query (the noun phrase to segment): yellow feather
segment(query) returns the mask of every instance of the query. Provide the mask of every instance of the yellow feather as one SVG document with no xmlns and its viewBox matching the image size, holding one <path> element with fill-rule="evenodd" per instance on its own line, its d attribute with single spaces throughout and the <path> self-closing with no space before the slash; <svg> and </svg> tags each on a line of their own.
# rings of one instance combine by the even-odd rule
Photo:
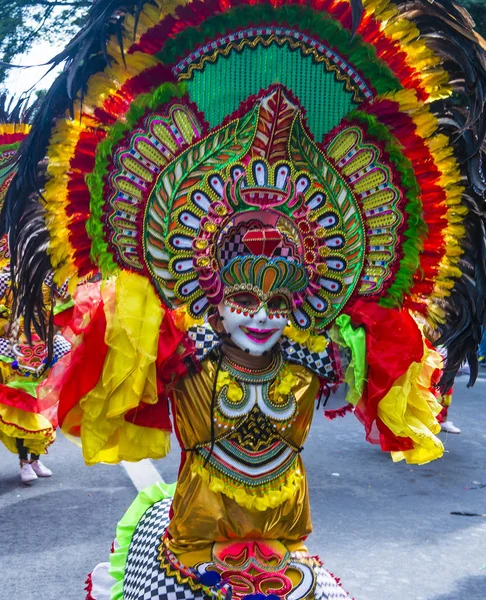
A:
<svg viewBox="0 0 486 600">
<path fill-rule="evenodd" d="M 22 123 L 5 123 L 0 125 L 0 135 L 13 134 L 28 134 L 31 128 L 31 125 Z"/>
<path fill-rule="evenodd" d="M 407 56 L 407 64 L 419 74 L 424 88 L 430 96 L 430 101 L 450 96 L 452 92 L 450 87 L 447 73 L 440 67 L 441 61 L 440 57 L 431 49 L 426 44 L 420 37 L 420 31 L 413 23 L 398 15 L 398 10 L 395 5 L 387 0 L 365 0 L 364 7 L 367 13 L 378 21 L 381 29 L 388 38 L 399 43 L 401 48 Z"/>
</svg>

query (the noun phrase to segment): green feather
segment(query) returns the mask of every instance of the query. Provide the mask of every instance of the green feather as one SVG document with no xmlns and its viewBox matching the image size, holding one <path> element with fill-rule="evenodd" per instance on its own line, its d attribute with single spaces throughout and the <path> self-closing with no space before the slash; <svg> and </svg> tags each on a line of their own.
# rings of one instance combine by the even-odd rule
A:
<svg viewBox="0 0 486 600">
<path fill-rule="evenodd" d="M 361 72 L 366 73 L 367 81 L 372 81 L 375 89 L 378 94 L 402 89 L 402 85 L 385 62 L 378 58 L 375 48 L 364 41 L 360 35 L 352 36 L 351 32 L 345 29 L 325 12 L 312 10 L 300 4 L 274 8 L 269 5 L 244 5 L 238 6 L 222 14 L 210 17 L 197 27 L 188 27 L 166 41 L 164 47 L 156 56 L 165 64 L 173 64 L 200 46 L 203 40 L 213 40 L 233 30 L 272 24 L 302 31 L 328 45 Z"/>
<path fill-rule="evenodd" d="M 180 98 L 186 93 L 185 86 L 180 84 L 165 83 L 149 93 L 141 95 L 134 100 L 125 116 L 124 121 L 118 121 L 111 126 L 105 139 L 97 146 L 94 171 L 86 176 L 86 180 L 90 193 L 90 216 L 86 224 L 86 230 L 91 240 L 91 260 L 98 265 L 104 276 L 109 276 L 119 270 L 115 262 L 111 251 L 106 240 L 102 218 L 104 210 L 104 179 L 113 155 L 114 148 L 130 130 L 132 130 L 148 110 L 155 110 L 168 102 L 173 98 Z"/>
</svg>

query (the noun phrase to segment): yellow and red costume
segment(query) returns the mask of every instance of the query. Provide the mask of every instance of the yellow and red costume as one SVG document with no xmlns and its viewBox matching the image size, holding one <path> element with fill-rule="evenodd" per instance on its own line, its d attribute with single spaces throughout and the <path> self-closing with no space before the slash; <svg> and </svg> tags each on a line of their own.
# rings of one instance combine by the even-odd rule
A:
<svg viewBox="0 0 486 600">
<path fill-rule="evenodd" d="M 311 528 L 305 472 L 300 453 L 311 424 L 315 400 L 344 380 L 349 386 L 348 399 L 365 428 L 367 439 L 392 453 L 393 459 L 419 464 L 441 457 L 436 389 L 443 361 L 424 338 L 409 311 L 420 311 L 449 347 L 447 368 L 441 386 L 447 386 L 465 355 L 472 356 L 485 309 L 481 293 L 484 268 L 474 242 L 483 236 L 482 122 L 485 57 L 466 14 L 437 1 L 415 0 L 413 11 L 405 0 L 312 0 L 308 2 L 200 0 L 132 2 L 97 0 L 85 30 L 60 56 L 68 65 L 47 96 L 7 200 L 20 312 L 42 321 L 41 301 L 22 302 L 50 269 L 59 284 L 69 277 L 71 284 L 98 269 L 104 281 L 77 290 L 69 337 L 74 351 L 57 364 L 42 390 L 61 399 L 59 416 L 65 433 L 80 437 L 87 464 L 165 457 L 172 429 L 177 434 L 183 457 L 177 486 L 157 486 L 140 496 L 120 524 L 110 568 L 97 567 L 88 583 L 88 597 L 135 600 L 160 597 L 261 599 L 348 598 L 339 584 L 302 545 Z M 247 368 L 231 357 L 228 339 L 242 351 L 262 357 L 262 368 Z M 459 34 L 464 53 L 454 58 L 446 39 Z M 35 171 L 45 161 L 45 175 Z"/>
<path fill-rule="evenodd" d="M 29 336 L 25 335 L 23 319 L 11 324 L 10 319 L 13 297 L 11 285 L 10 257 L 7 234 L 0 239 L 0 439 L 9 451 L 18 454 L 17 440 L 24 440 L 24 445 L 29 452 L 37 455 L 45 453 L 55 439 L 57 424 L 57 401 L 47 397 L 42 399 L 37 397 L 37 385 L 45 378 L 51 365 L 69 350 L 69 344 L 60 336 L 55 337 L 52 356 L 50 358 L 46 343 L 33 333 Z M 31 127 L 26 123 L 10 122 L 14 118 L 4 111 L 5 98 L 2 98 L 2 111 L 0 115 L 0 206 L 2 206 L 9 186 L 15 174 L 16 157 L 21 143 L 26 137 Z M 49 295 L 49 288 L 45 285 L 44 294 Z"/>
</svg>

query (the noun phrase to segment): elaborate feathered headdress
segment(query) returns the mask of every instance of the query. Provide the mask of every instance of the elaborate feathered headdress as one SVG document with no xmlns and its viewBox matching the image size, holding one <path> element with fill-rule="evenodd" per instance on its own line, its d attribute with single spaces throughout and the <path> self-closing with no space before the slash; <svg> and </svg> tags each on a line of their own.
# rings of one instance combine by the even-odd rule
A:
<svg viewBox="0 0 486 600">
<path fill-rule="evenodd" d="M 20 377 L 31 377 L 36 380 L 45 376 L 47 369 L 52 366 L 53 350 L 53 340 L 46 327 L 38 332 L 47 337 L 48 344 L 35 337 L 31 321 L 23 322 L 21 317 L 15 309 L 16 296 L 12 307 L 11 283 L 9 270 L 10 252 L 7 235 L 3 235 L 0 241 L 0 311 L 3 319 L 1 332 L 2 354 L 11 368 L 4 368 L 2 385 L 8 381 L 15 381 Z M 37 107 L 37 102 L 29 104 L 27 97 L 16 100 L 3 93 L 0 97 L 0 207 L 4 202 L 8 188 L 14 178 L 18 164 L 17 160 L 21 145 L 28 135 L 31 127 L 29 123 Z M 50 296 L 53 291 L 52 276 L 48 274 L 42 292 L 42 297 L 50 304 Z M 56 338 L 56 359 L 60 357 L 59 346 L 64 345 L 63 355 L 67 350 L 69 345 L 60 343 L 61 338 Z M 24 334 L 33 345 L 33 349 L 20 341 Z M 8 316 L 12 308 L 16 318 L 7 326 Z M 12 399 L 16 393 L 10 391 Z"/>
<path fill-rule="evenodd" d="M 7 192 L 8 187 L 15 173 L 14 167 L 16 155 L 21 143 L 25 138 L 30 130 L 30 126 L 28 122 L 31 113 L 31 109 L 25 109 L 25 98 L 15 102 L 13 98 L 8 99 L 6 94 L 0 94 L 0 205 L 3 206 L 3 202 Z"/>
<path fill-rule="evenodd" d="M 0 94 L 0 207 L 3 207 L 4 200 L 6 196 L 8 188 L 15 174 L 16 157 L 21 143 L 26 137 L 31 128 L 28 122 L 32 113 L 32 108 L 26 108 L 24 98 L 16 101 L 12 98 L 9 99 L 6 94 Z M 0 262 L 4 259 L 8 258 L 8 247 L 6 235 L 0 242 Z"/>
<path fill-rule="evenodd" d="M 201 317 L 221 299 L 224 288 L 244 285 L 286 291 L 292 303 L 292 322 L 296 328 L 323 330 L 354 303 L 361 300 L 383 307 L 408 308 L 426 314 L 448 351 L 447 386 L 465 355 L 473 358 L 483 320 L 485 292 L 482 149 L 486 132 L 484 116 L 486 61 L 467 12 L 448 0 L 311 0 L 304 2 L 253 0 L 182 0 L 138 2 L 97 0 L 85 28 L 55 61 L 67 64 L 38 111 L 2 215 L 10 232 L 19 309 L 38 322 L 43 319 L 38 285 L 52 268 L 59 283 L 99 270 L 106 276 L 129 270 L 149 279 L 162 301 L 171 307 L 186 306 L 193 317 Z M 46 172 L 38 168 L 47 159 Z"/>
</svg>

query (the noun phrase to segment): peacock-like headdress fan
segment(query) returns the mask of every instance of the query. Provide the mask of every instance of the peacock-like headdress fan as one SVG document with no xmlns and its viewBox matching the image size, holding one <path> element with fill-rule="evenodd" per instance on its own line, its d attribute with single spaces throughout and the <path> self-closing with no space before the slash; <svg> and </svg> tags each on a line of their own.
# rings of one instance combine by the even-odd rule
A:
<svg viewBox="0 0 486 600">
<path fill-rule="evenodd" d="M 59 284 L 69 277 L 72 283 L 98 269 L 105 277 L 129 270 L 149 279 L 164 305 L 185 308 L 195 318 L 203 317 L 231 289 L 279 290 L 291 304 L 291 321 L 296 328 L 322 331 L 358 299 L 389 308 L 403 307 L 424 313 L 449 351 L 450 377 L 466 355 L 473 356 L 483 319 L 485 293 L 482 150 L 486 129 L 484 116 L 486 59 L 467 13 L 450 0 L 310 0 L 306 2 L 214 0 L 129 2 L 120 0 L 96 0 L 88 24 L 55 61 L 67 60 L 65 68 L 38 111 L 3 213 L 11 237 L 19 310 L 31 310 L 41 320 L 42 305 L 24 301 L 51 267 Z"/>
</svg>

